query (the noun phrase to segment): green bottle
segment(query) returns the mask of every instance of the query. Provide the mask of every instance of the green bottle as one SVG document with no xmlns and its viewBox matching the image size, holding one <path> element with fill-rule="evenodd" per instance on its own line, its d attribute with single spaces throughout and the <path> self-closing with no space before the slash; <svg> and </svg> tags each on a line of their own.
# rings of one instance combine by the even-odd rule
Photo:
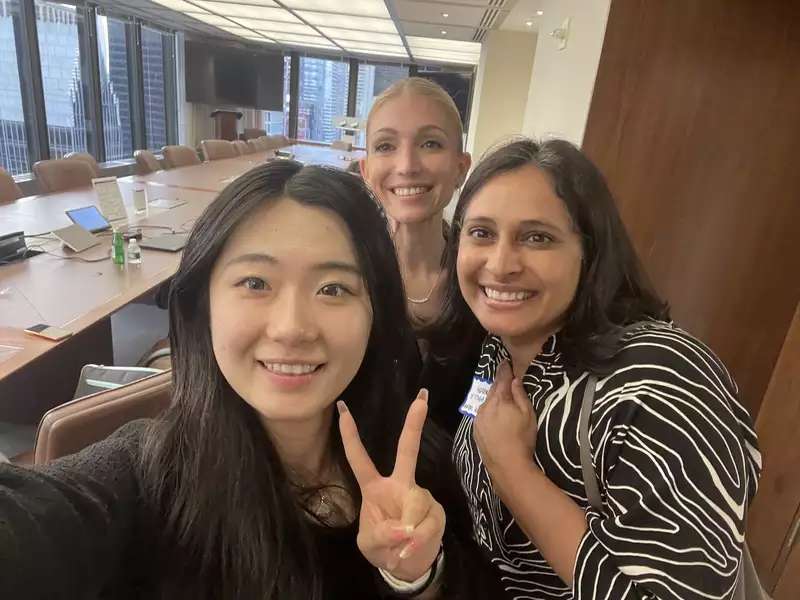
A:
<svg viewBox="0 0 800 600">
<path fill-rule="evenodd" d="M 125 263 L 125 250 L 123 236 L 118 230 L 113 229 L 112 246 L 113 252 L 112 259 L 115 264 L 121 265 Z"/>
</svg>

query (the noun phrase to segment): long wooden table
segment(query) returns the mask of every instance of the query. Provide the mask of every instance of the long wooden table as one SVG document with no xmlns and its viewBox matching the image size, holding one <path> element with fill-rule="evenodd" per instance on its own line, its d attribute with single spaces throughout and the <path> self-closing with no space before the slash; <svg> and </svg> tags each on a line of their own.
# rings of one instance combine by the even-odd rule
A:
<svg viewBox="0 0 800 600">
<path fill-rule="evenodd" d="M 141 266 L 117 266 L 110 259 L 110 235 L 103 236 L 101 244 L 80 253 L 81 260 L 75 257 L 54 240 L 47 238 L 47 232 L 70 224 L 64 210 L 98 203 L 94 190 L 90 188 L 28 197 L 0 206 L 0 233 L 22 230 L 28 235 L 43 235 L 43 238 L 29 238 L 29 247 L 39 246 L 48 252 L 13 264 L 0 265 L 0 382 L 62 347 L 77 346 L 79 333 L 92 330 L 117 310 L 152 290 L 174 273 L 181 254 L 145 249 Z M 152 237 L 168 232 L 166 228 L 188 232 L 196 219 L 221 190 L 235 178 L 273 156 L 273 151 L 217 161 L 140 176 L 118 178 L 118 183 L 128 214 L 129 225 L 142 227 L 144 237 Z M 344 152 L 324 146 L 294 145 L 283 149 L 294 154 L 295 159 L 308 164 L 324 164 L 345 168 L 363 153 Z M 136 215 L 132 205 L 132 189 L 146 186 L 147 198 L 179 199 L 186 204 L 170 209 L 149 209 L 145 215 Z M 53 342 L 24 334 L 24 327 L 40 322 L 60 327 L 74 333 L 73 337 L 61 342 Z"/>
</svg>

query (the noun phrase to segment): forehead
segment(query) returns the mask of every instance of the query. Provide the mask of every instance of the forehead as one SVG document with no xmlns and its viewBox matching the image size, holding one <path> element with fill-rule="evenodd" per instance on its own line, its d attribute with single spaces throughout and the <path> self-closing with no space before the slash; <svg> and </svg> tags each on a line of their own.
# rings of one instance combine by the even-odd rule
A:
<svg viewBox="0 0 800 600">
<path fill-rule="evenodd" d="M 565 229 L 572 229 L 572 220 L 565 204 L 557 195 L 549 175 L 533 165 L 527 165 L 495 176 L 482 186 L 474 195 L 465 212 L 464 219 L 487 218 L 499 223 L 513 224 L 522 221 L 531 221 L 535 220 L 546 221 Z"/>
<path fill-rule="evenodd" d="M 369 136 L 384 128 L 390 128 L 402 133 L 412 133 L 425 126 L 434 125 L 444 129 L 449 136 L 458 137 L 458 125 L 454 121 L 454 117 L 441 102 L 429 96 L 407 91 L 403 91 L 400 95 L 389 98 L 380 105 L 372 114 L 368 124 L 369 128 Z"/>
<path fill-rule="evenodd" d="M 352 262 L 357 261 L 349 232 L 343 220 L 333 212 L 323 208 L 306 206 L 290 198 L 282 198 L 278 200 L 266 202 L 252 212 L 235 230 L 226 243 L 220 258 L 224 260 L 243 253 L 258 252 L 267 253 L 282 261 L 297 263 L 337 260 Z"/>
</svg>

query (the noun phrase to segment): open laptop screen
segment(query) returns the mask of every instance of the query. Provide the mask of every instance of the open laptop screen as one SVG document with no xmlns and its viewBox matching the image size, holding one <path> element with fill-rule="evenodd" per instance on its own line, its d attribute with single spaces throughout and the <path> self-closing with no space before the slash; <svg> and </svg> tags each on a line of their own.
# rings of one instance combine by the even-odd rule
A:
<svg viewBox="0 0 800 600">
<path fill-rule="evenodd" d="M 70 220 L 92 233 L 105 230 L 111 227 L 108 221 L 105 219 L 96 206 L 92 205 L 65 211 Z"/>
</svg>

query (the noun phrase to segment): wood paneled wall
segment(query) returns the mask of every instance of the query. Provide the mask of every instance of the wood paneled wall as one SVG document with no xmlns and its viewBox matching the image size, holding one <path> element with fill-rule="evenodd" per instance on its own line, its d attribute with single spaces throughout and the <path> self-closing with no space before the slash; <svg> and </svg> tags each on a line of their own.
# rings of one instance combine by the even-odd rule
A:
<svg viewBox="0 0 800 600">
<path fill-rule="evenodd" d="M 789 0 L 613 0 L 583 146 L 606 174 L 632 238 L 658 290 L 670 301 L 676 321 L 708 343 L 721 356 L 739 384 L 743 401 L 756 415 L 800 296 L 800 49 L 800 2 Z"/>
</svg>

